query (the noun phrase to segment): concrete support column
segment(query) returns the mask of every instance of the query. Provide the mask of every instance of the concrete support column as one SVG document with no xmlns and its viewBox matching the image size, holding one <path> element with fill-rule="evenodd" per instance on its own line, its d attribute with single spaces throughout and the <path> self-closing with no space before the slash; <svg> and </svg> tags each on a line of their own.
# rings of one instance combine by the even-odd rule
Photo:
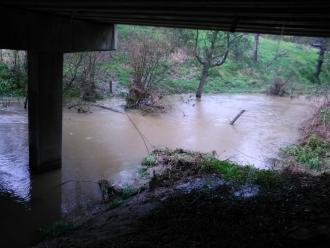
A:
<svg viewBox="0 0 330 248">
<path fill-rule="evenodd" d="M 30 168 L 33 173 L 39 173 L 54 169 L 61 167 L 62 133 L 62 97 L 63 53 L 59 52 L 46 52 L 28 51 L 28 110 L 29 132 L 29 160 Z"/>
</svg>

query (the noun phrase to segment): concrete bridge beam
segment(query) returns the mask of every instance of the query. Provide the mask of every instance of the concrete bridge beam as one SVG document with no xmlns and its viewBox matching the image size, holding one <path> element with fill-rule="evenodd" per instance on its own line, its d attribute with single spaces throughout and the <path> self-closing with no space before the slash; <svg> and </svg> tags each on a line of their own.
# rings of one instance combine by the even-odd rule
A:
<svg viewBox="0 0 330 248">
<path fill-rule="evenodd" d="M 63 63 L 63 53 L 57 52 L 48 52 L 28 51 L 28 109 L 29 131 L 29 160 L 30 168 L 33 173 L 41 173 L 53 169 L 60 168 L 62 163 L 62 99 L 63 87 L 62 83 Z"/>
</svg>

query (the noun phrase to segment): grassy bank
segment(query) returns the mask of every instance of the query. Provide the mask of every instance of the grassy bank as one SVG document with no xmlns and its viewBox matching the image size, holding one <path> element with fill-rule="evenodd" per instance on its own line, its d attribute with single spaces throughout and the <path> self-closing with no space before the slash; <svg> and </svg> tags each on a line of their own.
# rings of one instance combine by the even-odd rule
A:
<svg viewBox="0 0 330 248">
<path fill-rule="evenodd" d="M 292 170 L 305 171 L 312 173 L 318 173 L 318 174 L 330 171 L 330 101 L 324 101 L 320 105 L 311 119 L 306 122 L 301 130 L 302 137 L 299 143 L 290 146 L 282 149 L 283 161 L 285 167 L 290 167 Z"/>
<path fill-rule="evenodd" d="M 193 152 L 180 149 L 175 150 L 162 149 L 154 151 L 143 160 L 140 174 L 147 182 L 138 194 L 127 199 L 125 203 L 113 207 L 88 219 L 85 223 L 69 233 L 52 240 L 45 241 L 37 247 L 216 247 L 220 246 L 227 247 L 327 247 L 330 242 L 330 212 L 328 207 L 330 203 L 330 176 L 325 174 L 320 176 L 314 176 L 302 173 L 294 173 L 288 170 L 283 171 L 261 170 L 248 166 L 241 166 L 232 162 L 219 160 L 214 153 L 205 153 Z"/>
<path fill-rule="evenodd" d="M 257 64 L 251 60 L 251 54 L 252 50 L 242 51 L 238 59 L 232 53 L 223 66 L 211 69 L 205 89 L 205 93 L 254 93 L 265 92 L 273 82 L 275 78 L 280 78 L 284 81 L 288 81 L 286 88 L 287 93 L 292 95 L 307 94 L 313 94 L 320 87 L 314 75 L 316 63 L 318 56 L 318 50 L 309 45 L 296 43 L 283 40 L 279 37 L 269 36 L 261 36 L 259 44 L 259 56 Z M 165 94 L 172 93 L 188 93 L 195 92 L 197 88 L 201 72 L 201 68 L 192 54 L 184 47 L 179 49 L 181 58 L 180 62 L 172 69 L 166 78 L 155 86 L 159 90 Z M 132 81 L 131 74 L 132 70 L 124 50 L 119 50 L 113 54 L 112 61 L 103 64 L 102 66 L 112 71 L 115 79 L 121 84 L 126 86 Z M 320 78 L 321 84 L 328 85 L 330 81 L 330 68 L 325 61 Z M 120 26 L 119 30 L 123 40 L 127 36 L 129 32 L 136 29 Z M 253 44 L 253 36 L 247 36 L 247 43 Z M 144 30 L 148 30 L 153 28 L 137 28 L 139 32 Z"/>
</svg>

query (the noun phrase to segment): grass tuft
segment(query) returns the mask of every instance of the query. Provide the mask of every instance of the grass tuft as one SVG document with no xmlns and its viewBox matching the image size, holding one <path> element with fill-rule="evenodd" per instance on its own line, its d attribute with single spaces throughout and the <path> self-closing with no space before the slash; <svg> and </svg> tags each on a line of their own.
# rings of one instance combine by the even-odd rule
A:
<svg viewBox="0 0 330 248">
<path fill-rule="evenodd" d="M 65 233 L 66 233 L 73 230 L 74 229 L 74 225 L 68 222 L 64 221 L 60 220 L 62 221 L 57 221 L 46 226 L 47 227 L 41 228 L 38 230 L 43 234 L 43 238 L 54 238 L 64 234 Z"/>
</svg>

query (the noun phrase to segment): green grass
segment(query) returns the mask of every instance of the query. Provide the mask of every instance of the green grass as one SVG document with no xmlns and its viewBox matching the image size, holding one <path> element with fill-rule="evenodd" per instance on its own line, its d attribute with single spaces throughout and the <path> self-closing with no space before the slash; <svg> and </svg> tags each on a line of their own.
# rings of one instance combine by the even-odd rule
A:
<svg viewBox="0 0 330 248">
<path fill-rule="evenodd" d="M 290 156 L 298 163 L 304 166 L 308 169 L 318 171 L 322 170 L 322 166 L 330 163 L 330 146 L 329 142 L 328 142 L 316 135 L 311 135 L 305 143 L 292 145 L 288 147 L 283 149 L 284 154 Z"/>
<path fill-rule="evenodd" d="M 272 170 L 266 170 L 258 169 L 248 165 L 244 166 L 225 160 L 219 160 L 213 157 L 209 157 L 204 160 L 203 165 L 204 169 L 217 173 L 223 178 L 227 180 L 232 180 L 242 184 L 249 183 L 258 185 L 263 188 L 267 188 L 280 184 L 281 178 L 279 172 Z"/>
<path fill-rule="evenodd" d="M 151 155 L 149 155 L 145 157 L 142 162 L 142 165 L 147 167 L 151 167 L 155 165 L 156 164 L 156 160 L 155 156 Z"/>
<path fill-rule="evenodd" d="M 211 69 L 209 74 L 208 81 L 204 89 L 204 93 L 257 93 L 264 92 L 277 76 L 285 81 L 290 78 L 287 91 L 297 94 L 306 94 L 313 93 L 319 86 L 314 75 L 315 67 L 318 56 L 318 50 L 310 46 L 286 41 L 279 39 L 274 39 L 270 36 L 261 36 L 259 44 L 259 62 L 255 65 L 249 57 L 250 51 L 244 55 L 241 60 L 237 61 L 231 56 L 227 59 L 226 63 L 222 66 Z M 177 65 L 165 79 L 163 82 L 159 83 L 156 87 L 166 94 L 177 93 L 188 93 L 195 92 L 199 82 L 201 67 L 196 61 L 193 56 L 189 57 L 182 63 Z M 113 59 L 110 63 L 106 65 L 108 69 L 113 71 L 121 84 L 128 85 L 131 80 L 131 70 L 128 65 L 126 55 L 115 51 Z M 325 61 L 320 77 L 320 81 L 324 84 L 330 83 L 330 68 Z M 123 36 L 131 29 L 126 26 L 122 28 Z M 284 55 L 275 60 L 276 53 L 283 53 Z M 150 28 L 145 32 L 154 32 L 154 29 Z"/>
</svg>

